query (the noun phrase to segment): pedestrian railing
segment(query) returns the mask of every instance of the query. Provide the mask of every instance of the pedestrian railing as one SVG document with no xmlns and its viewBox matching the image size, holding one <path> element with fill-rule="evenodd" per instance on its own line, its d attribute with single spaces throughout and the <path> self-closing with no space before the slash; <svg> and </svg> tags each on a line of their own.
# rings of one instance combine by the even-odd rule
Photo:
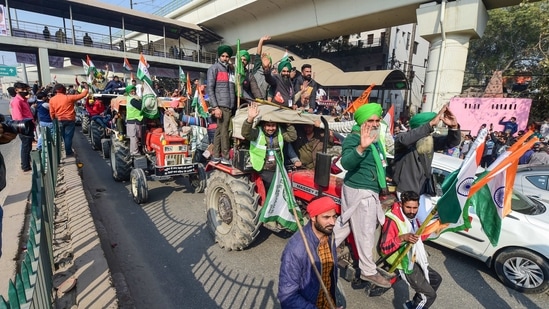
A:
<svg viewBox="0 0 549 309">
<path fill-rule="evenodd" d="M 53 131 L 42 130 L 43 143 L 41 152 L 36 151 L 31 154 L 33 169 L 31 195 L 30 216 L 27 233 L 28 239 L 22 262 L 17 272 L 14 280 L 10 279 L 8 290 L 8 301 L 0 295 L 0 309 L 41 308 L 53 308 L 53 273 L 54 269 L 52 244 L 54 221 L 54 201 L 59 162 L 61 151 L 60 147 L 61 143 L 57 121 L 54 121 Z"/>
</svg>

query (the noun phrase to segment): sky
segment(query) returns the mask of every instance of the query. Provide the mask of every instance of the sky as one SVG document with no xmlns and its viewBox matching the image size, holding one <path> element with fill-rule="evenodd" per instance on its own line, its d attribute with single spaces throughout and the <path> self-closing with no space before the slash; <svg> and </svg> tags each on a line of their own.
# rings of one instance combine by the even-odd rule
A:
<svg viewBox="0 0 549 309">
<path fill-rule="evenodd" d="M 11 9 L 11 15 L 12 23 L 16 28 L 16 20 L 20 21 L 20 27 L 25 28 L 30 31 L 41 32 L 44 25 L 48 25 L 53 36 L 56 30 L 56 29 L 63 26 L 63 22 L 61 18 L 52 18 L 45 15 Z M 108 1 L 104 0 L 98 0 L 98 1 L 130 9 L 130 1 L 132 2 L 134 10 L 155 14 L 163 8 L 173 3 L 178 6 L 181 6 L 191 0 L 112 0 Z M 81 22 L 75 22 L 75 31 L 82 30 L 93 29 L 93 32 L 108 34 L 108 27 L 103 27 L 96 25 L 89 24 Z M 9 66 L 17 66 L 15 55 L 16 53 L 0 51 L 1 64 Z"/>
</svg>

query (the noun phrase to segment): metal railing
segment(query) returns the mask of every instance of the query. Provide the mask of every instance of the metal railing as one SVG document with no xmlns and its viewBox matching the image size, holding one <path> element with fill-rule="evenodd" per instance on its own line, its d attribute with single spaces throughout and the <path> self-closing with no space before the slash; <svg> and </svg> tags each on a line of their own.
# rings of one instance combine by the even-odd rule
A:
<svg viewBox="0 0 549 309">
<path fill-rule="evenodd" d="M 148 42 L 142 42 L 139 40 L 129 39 L 123 40 L 121 34 L 111 36 L 96 32 L 92 32 L 75 28 L 73 32 L 70 27 L 65 28 L 49 25 L 18 20 L 16 27 L 12 31 L 13 36 L 54 42 L 102 49 L 119 51 L 138 54 L 142 52 L 146 55 L 151 55 L 166 58 L 176 59 L 211 64 L 215 62 L 217 58 L 216 53 L 202 51 L 198 51 L 194 49 L 182 48 L 178 46 L 167 44 L 165 52 L 162 39 L 157 42 L 152 41 Z M 89 38 L 85 44 L 84 40 L 86 34 Z M 44 32 L 44 27 L 48 27 L 48 31 Z M 132 32 L 126 32 L 127 35 Z"/>
<path fill-rule="evenodd" d="M 8 290 L 8 301 L 0 295 L 0 309 L 41 308 L 52 308 L 53 300 L 53 248 L 52 244 L 54 223 L 54 203 L 59 161 L 61 152 L 60 145 L 60 138 L 57 121 L 54 121 L 53 130 L 42 130 L 43 144 L 42 151 L 31 153 L 33 167 L 30 214 L 28 233 L 27 249 L 24 253 L 24 258 L 15 276 L 15 281 L 10 279 Z"/>
</svg>

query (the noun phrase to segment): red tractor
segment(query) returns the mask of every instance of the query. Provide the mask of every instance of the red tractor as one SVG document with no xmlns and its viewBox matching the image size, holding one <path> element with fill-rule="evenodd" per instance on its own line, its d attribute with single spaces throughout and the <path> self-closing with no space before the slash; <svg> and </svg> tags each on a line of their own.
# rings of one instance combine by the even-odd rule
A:
<svg viewBox="0 0 549 309">
<path fill-rule="evenodd" d="M 110 158 L 113 178 L 118 181 L 131 180 L 131 190 L 134 201 L 139 204 L 147 202 L 148 197 L 148 180 L 165 180 L 173 177 L 182 176 L 187 177 L 196 194 L 204 192 L 206 185 L 206 174 L 203 164 L 196 162 L 190 143 L 190 137 L 171 136 L 164 133 L 162 128 L 156 127 L 147 127 L 142 143 L 144 155 L 130 156 L 129 139 L 119 134 L 113 134 L 111 139 Z M 125 97 L 119 97 L 111 101 L 111 108 L 123 118 L 126 101 Z M 158 101 L 161 108 L 169 106 L 169 102 Z"/>
<path fill-rule="evenodd" d="M 228 250 L 242 250 L 248 247 L 258 235 L 261 224 L 259 220 L 260 212 L 268 191 L 258 173 L 253 170 L 249 161 L 248 149 L 242 147 L 240 129 L 247 116 L 247 108 L 238 110 L 233 120 L 233 137 L 239 141 L 235 143 L 232 166 L 227 166 L 209 163 L 206 170 L 211 171 L 205 193 L 206 197 L 207 224 L 217 243 L 222 247 Z M 323 153 L 324 158 L 318 159 L 315 171 L 307 170 L 296 170 L 288 172 L 291 181 L 296 199 L 300 207 L 305 210 L 308 203 L 318 195 L 328 195 L 339 203 L 341 192 L 342 179 L 330 175 L 331 156 Z M 304 124 L 313 124 L 321 118 L 317 115 L 305 114 L 268 105 L 260 105 L 260 119 L 281 123 Z M 327 122 L 324 129 L 328 131 Z M 273 229 L 270 225 L 266 227 Z"/>
</svg>

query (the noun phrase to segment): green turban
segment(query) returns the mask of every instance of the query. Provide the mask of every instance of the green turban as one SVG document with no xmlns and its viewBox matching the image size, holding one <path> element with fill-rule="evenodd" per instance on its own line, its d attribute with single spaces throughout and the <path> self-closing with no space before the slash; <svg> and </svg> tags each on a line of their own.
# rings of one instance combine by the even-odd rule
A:
<svg viewBox="0 0 549 309">
<path fill-rule="evenodd" d="M 226 45 L 220 45 L 217 49 L 217 54 L 219 58 L 223 53 L 227 53 L 231 58 L 233 55 L 233 51 L 231 47 Z"/>
<path fill-rule="evenodd" d="M 129 85 L 127 86 L 126 86 L 125 90 L 126 94 L 129 94 L 132 90 L 136 90 L 136 87 L 133 85 Z"/>
<path fill-rule="evenodd" d="M 437 113 L 433 112 L 423 112 L 415 115 L 410 119 L 409 124 L 411 129 L 413 129 L 421 126 L 429 122 L 437 116 Z"/>
<path fill-rule="evenodd" d="M 285 61 L 281 61 L 278 66 L 278 72 L 281 72 L 284 67 L 288 68 L 288 70 L 291 70 L 292 66 L 291 67 L 291 62 L 287 60 L 283 60 Z"/>
<path fill-rule="evenodd" d="M 248 51 L 244 50 L 240 50 L 239 53 L 239 57 L 242 58 L 240 57 L 245 57 L 246 60 L 249 64 L 250 60 L 250 55 Z"/>
<path fill-rule="evenodd" d="M 371 117 L 374 115 L 376 115 L 381 118 L 382 112 L 382 108 L 380 104 L 376 103 L 369 103 L 362 105 L 354 114 L 354 119 L 356 122 L 358 126 L 360 126 Z"/>
</svg>

